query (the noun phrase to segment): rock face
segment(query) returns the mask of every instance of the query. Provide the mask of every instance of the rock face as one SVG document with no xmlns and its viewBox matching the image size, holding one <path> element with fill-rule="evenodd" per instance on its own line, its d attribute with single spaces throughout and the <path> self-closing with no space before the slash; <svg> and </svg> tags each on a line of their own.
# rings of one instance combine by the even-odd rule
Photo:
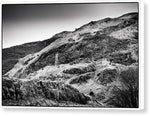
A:
<svg viewBox="0 0 150 116">
<path fill-rule="evenodd" d="M 129 13 L 116 18 L 108 18 L 97 21 L 93 21 L 79 28 L 72 32 L 64 31 L 60 33 L 55 35 L 51 38 L 47 40 L 39 42 L 31 43 L 26 44 L 5 49 L 3 49 L 3 89 L 2 93 L 3 101 L 3 105 L 22 105 L 45 106 L 81 106 L 104 107 L 138 107 L 138 80 L 138 57 L 138 13 Z M 121 93 L 129 93 L 129 97 L 131 97 L 126 104 L 124 101 L 125 95 Z M 126 77 L 128 80 L 132 80 L 132 85 L 130 81 L 126 82 L 127 81 Z M 116 93 L 121 96 L 120 97 L 116 96 Z M 127 76 L 128 72 L 132 75 Z M 35 48 L 30 50 L 26 48 Z M 117 102 L 121 99 L 122 102 Z M 129 69 L 133 71 L 131 73 Z M 130 102 L 134 100 L 134 103 Z"/>
</svg>

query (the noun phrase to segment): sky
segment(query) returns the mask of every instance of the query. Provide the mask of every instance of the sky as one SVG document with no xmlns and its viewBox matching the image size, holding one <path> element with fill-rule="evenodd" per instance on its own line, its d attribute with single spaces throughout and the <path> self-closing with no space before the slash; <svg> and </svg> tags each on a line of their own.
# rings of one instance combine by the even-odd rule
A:
<svg viewBox="0 0 150 116">
<path fill-rule="evenodd" d="M 103 4 L 3 4 L 2 7 L 2 21 L 3 27 L 2 25 L 3 33 L 3 48 L 5 48 L 30 42 L 37 41 L 41 41 L 50 38 L 57 33 L 64 31 L 73 31 L 81 26 L 92 21 L 94 21 L 109 17 L 111 18 L 120 16 L 126 13 L 133 12 L 138 12 L 138 3 L 107 3 Z"/>
</svg>

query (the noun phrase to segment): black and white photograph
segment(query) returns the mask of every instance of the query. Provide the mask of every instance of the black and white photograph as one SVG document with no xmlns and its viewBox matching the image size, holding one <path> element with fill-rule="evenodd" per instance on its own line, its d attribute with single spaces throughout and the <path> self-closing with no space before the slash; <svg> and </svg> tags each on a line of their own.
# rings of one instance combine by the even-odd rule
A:
<svg viewBox="0 0 150 116">
<path fill-rule="evenodd" d="M 98 3 L 68 3 L 22 4 L 2 4 L 2 76 L 2 89 L 1 93 L 2 97 L 2 106 L 37 107 L 52 107 L 101 108 L 139 108 L 139 52 L 139 2 L 100 2 Z"/>
</svg>

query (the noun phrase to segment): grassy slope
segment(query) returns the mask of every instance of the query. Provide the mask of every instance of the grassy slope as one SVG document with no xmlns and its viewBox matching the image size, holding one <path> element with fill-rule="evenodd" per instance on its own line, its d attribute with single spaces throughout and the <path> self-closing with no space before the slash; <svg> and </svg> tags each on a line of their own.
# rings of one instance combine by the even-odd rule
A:
<svg viewBox="0 0 150 116">
<path fill-rule="evenodd" d="M 6 48 L 2 50 L 2 66 L 3 66 L 2 70 L 2 74 L 4 74 L 9 71 L 9 70 L 13 68 L 13 67 L 18 61 L 18 59 L 23 57 L 29 54 L 32 54 L 37 52 L 41 50 L 57 39 L 58 39 L 57 37 L 53 37 L 53 38 L 47 40 L 35 42 L 23 44 L 24 45 L 13 46 L 15 47 Z"/>
</svg>

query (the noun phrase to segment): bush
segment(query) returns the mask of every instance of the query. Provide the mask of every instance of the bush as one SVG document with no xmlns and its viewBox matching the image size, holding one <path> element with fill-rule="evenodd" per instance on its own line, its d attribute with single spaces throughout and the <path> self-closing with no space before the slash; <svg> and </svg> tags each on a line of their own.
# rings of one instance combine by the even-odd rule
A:
<svg viewBox="0 0 150 116">
<path fill-rule="evenodd" d="M 90 79 L 94 77 L 94 73 L 88 73 L 81 75 L 75 78 L 70 81 L 70 84 L 80 84 L 85 83 Z"/>
<path fill-rule="evenodd" d="M 3 79 L 2 100 L 4 101 L 2 101 L 3 105 L 24 105 L 22 106 L 29 105 L 33 105 L 32 100 L 29 99 L 35 99 L 34 101 L 34 105 L 35 105 L 39 102 L 36 102 L 36 100 L 38 101 L 39 99 L 50 100 L 60 103 L 61 101 L 68 102 L 68 101 L 80 104 L 87 104 L 87 103 L 90 99 L 90 98 L 82 93 L 81 93 L 76 89 L 68 85 L 59 82 L 43 81 L 45 82 L 35 80 L 23 82 L 20 82 L 8 79 L 9 80 L 4 79 L 6 80 Z M 38 105 L 42 106 L 42 104 L 38 104 Z M 46 105 L 49 106 L 49 105 L 50 104 Z M 10 102 L 7 102 L 8 101 Z M 16 103 L 17 102 L 19 103 Z"/>
<path fill-rule="evenodd" d="M 120 88 L 116 86 L 113 87 L 112 94 L 105 102 L 106 103 L 109 105 L 112 105 L 116 107 L 133 108 L 138 108 L 139 104 L 139 97 L 137 96 L 139 96 L 138 92 L 139 94 L 138 81 L 138 70 L 134 70 L 133 68 L 129 68 L 128 70 L 121 72 L 120 76 L 122 84 L 122 88 Z"/>
<path fill-rule="evenodd" d="M 131 52 L 127 53 L 115 53 L 111 55 L 108 59 L 115 63 L 117 63 L 125 65 L 131 65 L 131 64 L 136 62 L 137 61 L 133 59 L 132 56 Z"/>
<path fill-rule="evenodd" d="M 14 100 L 22 99 L 23 97 L 22 91 L 20 90 L 21 84 L 18 82 L 13 81 L 15 80 L 8 79 L 4 79 L 3 77 L 2 82 L 2 99 L 5 100 L 9 99 Z"/>
<path fill-rule="evenodd" d="M 107 84 L 112 82 L 116 79 L 117 73 L 116 69 L 107 69 L 101 72 L 102 73 L 97 74 L 97 80 L 100 84 L 104 85 L 108 85 Z"/>
<path fill-rule="evenodd" d="M 70 74 L 83 74 L 88 72 L 92 72 L 95 71 L 95 66 L 93 65 L 88 65 L 90 66 L 79 68 L 74 68 L 68 69 L 63 71 L 63 73 Z"/>
</svg>

